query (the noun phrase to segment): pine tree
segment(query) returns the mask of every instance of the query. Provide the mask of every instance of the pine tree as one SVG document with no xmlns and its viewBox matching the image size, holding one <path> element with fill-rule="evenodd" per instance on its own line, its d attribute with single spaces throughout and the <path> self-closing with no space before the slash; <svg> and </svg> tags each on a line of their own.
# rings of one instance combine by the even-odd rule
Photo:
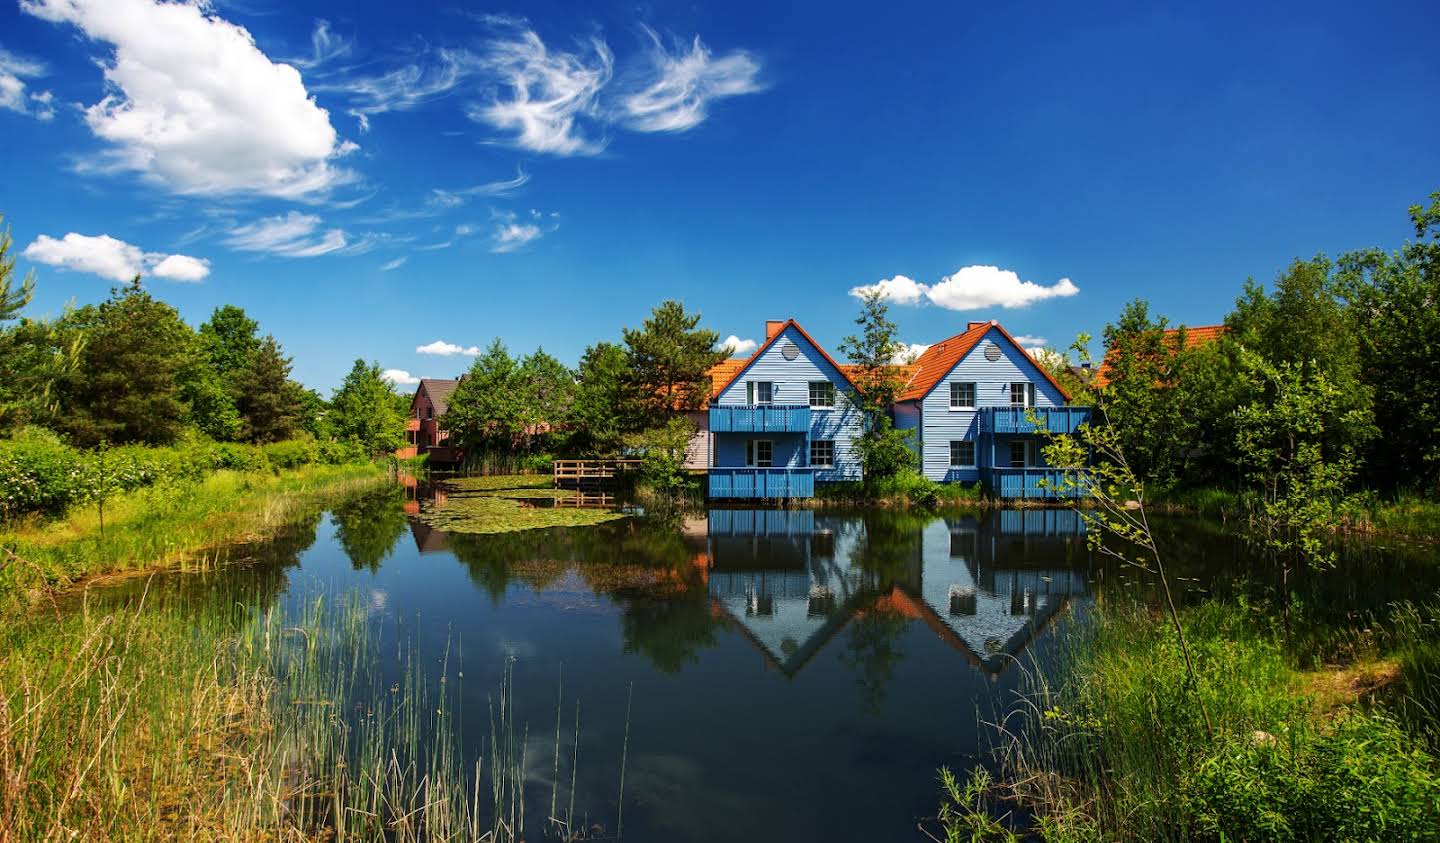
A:
<svg viewBox="0 0 1440 843">
<path fill-rule="evenodd" d="M 719 338 L 717 332 L 699 328 L 700 314 L 687 314 L 682 303 L 670 299 L 655 308 L 640 329 L 625 329 L 623 333 L 627 360 L 628 403 L 633 416 L 632 427 L 638 429 L 663 424 L 666 416 L 678 410 L 695 410 L 704 406 L 710 389 L 709 370 L 727 357 L 727 350 L 716 348 Z"/>
<path fill-rule="evenodd" d="M 250 353 L 245 365 L 233 374 L 235 402 L 241 419 L 240 437 L 247 441 L 260 443 L 279 441 L 293 436 L 299 425 L 300 398 L 297 387 L 289 378 L 291 359 L 284 356 L 278 343 L 273 336 L 267 335 Z"/>
</svg>

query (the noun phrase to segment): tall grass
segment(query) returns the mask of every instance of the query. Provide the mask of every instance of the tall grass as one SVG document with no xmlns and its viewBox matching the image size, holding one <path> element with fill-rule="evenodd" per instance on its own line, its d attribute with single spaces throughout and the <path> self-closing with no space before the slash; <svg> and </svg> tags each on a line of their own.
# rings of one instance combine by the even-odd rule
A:
<svg viewBox="0 0 1440 843">
<path fill-rule="evenodd" d="M 385 471 L 372 463 L 335 466 L 311 465 L 275 475 L 221 470 L 196 481 L 175 480 L 121 494 L 106 500 L 103 510 L 95 505 L 74 508 L 61 519 L 32 518 L 0 525 L 0 599 L 26 590 L 62 587 L 88 576 L 160 567 L 203 568 L 215 564 L 220 546 L 262 538 L 295 519 L 298 513 L 315 510 L 333 497 L 358 491 L 386 481 Z"/>
<path fill-rule="evenodd" d="M 998 805 L 1034 818 L 1030 831 L 1047 840 L 1193 840 L 1432 839 L 1440 817 L 1440 764 L 1404 729 L 1405 718 L 1389 708 L 1352 699 L 1340 708 L 1319 706 L 1295 660 L 1245 605 L 1210 602 L 1182 614 L 1196 669 L 1195 687 L 1189 687 L 1176 640 L 1150 611 L 1136 606 L 1106 604 L 1070 631 L 1060 669 L 1048 677 L 1037 671 L 1026 675 L 1026 694 L 997 722 L 999 785 L 984 784 L 994 802 L 981 809 L 972 804 L 975 788 L 948 787 L 946 829 L 990 829 L 977 839 L 1001 839 L 1009 830 L 992 825 Z M 1201 703 L 1209 714 L 1215 738 L 1201 716 Z"/>
<path fill-rule="evenodd" d="M 244 607 L 215 593 L 201 599 L 157 590 L 106 611 L 88 605 L 56 621 L 40 615 L 3 632 L 0 668 L 0 841 L 83 839 L 513 841 L 544 836 L 577 841 L 588 832 L 573 831 L 576 752 L 570 752 L 571 808 L 562 819 L 555 810 L 526 814 L 528 726 L 516 718 L 510 669 L 492 698 L 485 748 L 471 764 L 461 759 L 458 690 L 464 671 L 443 652 L 437 676 L 422 667 L 437 660 L 407 640 L 391 645 L 359 599 L 318 600 L 291 617 Z M 565 772 L 556 748 L 554 807 Z"/>
</svg>

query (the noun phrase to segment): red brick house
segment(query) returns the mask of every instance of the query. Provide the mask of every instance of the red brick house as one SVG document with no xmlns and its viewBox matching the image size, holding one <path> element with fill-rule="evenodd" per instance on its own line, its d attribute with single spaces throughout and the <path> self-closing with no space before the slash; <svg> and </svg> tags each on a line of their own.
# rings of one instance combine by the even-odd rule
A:
<svg viewBox="0 0 1440 843">
<path fill-rule="evenodd" d="M 449 399 L 459 383 L 459 379 L 421 379 L 413 398 L 406 430 L 406 444 L 395 453 L 397 457 L 405 458 L 428 453 L 430 463 L 454 464 L 463 461 L 463 451 L 449 444 L 449 432 L 443 428 L 443 417 L 447 411 Z"/>
</svg>

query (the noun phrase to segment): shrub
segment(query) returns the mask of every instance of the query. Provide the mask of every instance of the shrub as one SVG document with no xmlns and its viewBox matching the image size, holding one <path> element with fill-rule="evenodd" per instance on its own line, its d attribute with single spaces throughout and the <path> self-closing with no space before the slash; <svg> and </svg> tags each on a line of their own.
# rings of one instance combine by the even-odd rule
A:
<svg viewBox="0 0 1440 843">
<path fill-rule="evenodd" d="M 1215 840 L 1432 840 L 1440 812 L 1440 780 L 1434 772 L 1435 759 L 1419 748 L 1395 722 L 1379 714 L 1352 713 L 1342 717 L 1329 731 L 1312 731 L 1294 735 L 1289 742 L 1277 741 L 1267 735 L 1232 735 L 1190 772 L 1182 785 L 1183 800 L 1199 834 Z"/>
<path fill-rule="evenodd" d="M 62 445 L 35 439 L 16 440 L 0 443 L 0 517 L 11 518 L 24 513 L 37 512 L 57 514 L 69 506 L 87 500 L 95 485 L 90 466 L 82 453 Z"/>
<path fill-rule="evenodd" d="M 330 465 L 338 465 L 362 462 L 368 459 L 368 455 L 364 447 L 358 443 L 350 441 L 326 441 L 318 444 L 318 458 L 320 462 Z"/>
<path fill-rule="evenodd" d="M 253 447 L 234 443 L 220 443 L 211 447 L 214 462 L 213 469 L 247 472 L 264 470 L 267 466 L 264 453 Z"/>
<path fill-rule="evenodd" d="M 318 450 L 313 442 L 306 440 L 289 440 L 261 446 L 260 450 L 271 467 L 276 470 L 291 470 L 320 461 Z"/>
</svg>

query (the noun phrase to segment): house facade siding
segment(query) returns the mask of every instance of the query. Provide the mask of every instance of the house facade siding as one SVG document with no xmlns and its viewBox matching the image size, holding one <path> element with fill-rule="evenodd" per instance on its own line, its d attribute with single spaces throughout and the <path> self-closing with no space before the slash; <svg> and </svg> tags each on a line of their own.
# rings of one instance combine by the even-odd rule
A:
<svg viewBox="0 0 1440 843">
<path fill-rule="evenodd" d="M 924 475 L 938 482 L 978 482 L 981 467 L 1009 465 L 1009 439 L 1000 436 L 980 435 L 977 415 L 982 407 L 1012 407 L 1010 383 L 1030 383 L 1035 407 L 1057 407 L 1065 405 L 1065 397 L 1024 353 L 993 326 L 974 347 L 919 400 L 896 406 L 896 426 L 918 430 L 917 446 Z M 975 409 L 959 410 L 950 408 L 951 383 L 975 383 Z M 975 466 L 966 468 L 951 467 L 951 441 L 970 441 L 975 443 Z M 1030 437 L 1025 439 L 1029 464 L 1038 467 L 1043 465 L 1038 441 Z M 999 349 L 999 358 L 993 362 L 987 358 L 987 348 Z"/>
<path fill-rule="evenodd" d="M 834 465 L 830 468 L 815 468 L 814 477 L 817 483 L 861 479 L 861 466 L 855 442 L 862 433 L 861 414 L 849 398 L 852 388 L 844 375 L 793 323 L 784 328 L 712 401 L 712 406 L 729 407 L 754 406 L 750 384 L 768 382 L 773 385 L 771 404 L 775 406 L 809 406 L 810 382 L 827 381 L 833 385 L 836 394 L 834 408 L 811 408 L 809 431 L 785 433 L 712 433 L 715 467 L 746 467 L 746 442 L 750 440 L 771 440 L 774 444 L 774 468 L 804 468 L 808 466 L 810 441 L 826 440 L 834 442 Z M 792 346 L 796 349 L 795 360 L 786 359 L 785 349 Z"/>
</svg>

